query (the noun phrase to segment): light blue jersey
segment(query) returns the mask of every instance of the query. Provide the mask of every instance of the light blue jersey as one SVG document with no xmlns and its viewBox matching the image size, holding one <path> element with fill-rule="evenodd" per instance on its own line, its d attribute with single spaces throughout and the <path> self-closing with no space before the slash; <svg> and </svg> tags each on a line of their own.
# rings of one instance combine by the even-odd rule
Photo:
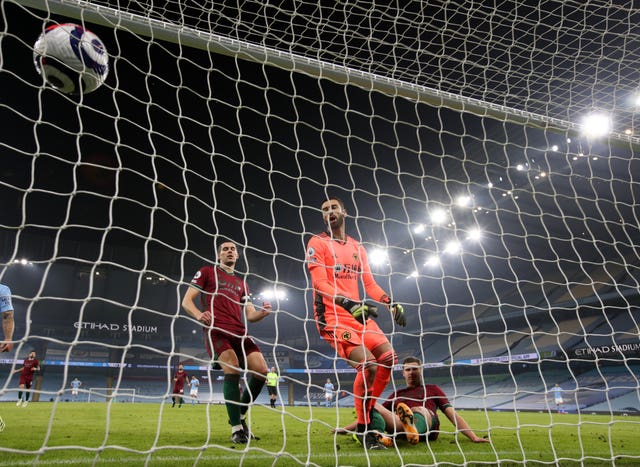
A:
<svg viewBox="0 0 640 467">
<path fill-rule="evenodd" d="M 325 397 L 330 398 L 332 397 L 334 389 L 334 385 L 331 383 L 326 383 L 324 387 L 325 393 Z"/>
<path fill-rule="evenodd" d="M 561 387 L 556 386 L 556 387 L 553 388 L 554 397 L 556 400 L 560 399 L 561 401 L 562 397 L 562 393 L 563 391 Z"/>
<path fill-rule="evenodd" d="M 0 283 L 0 314 L 8 311 L 12 311 L 13 309 L 11 298 L 11 290 L 6 286 Z"/>
<path fill-rule="evenodd" d="M 190 389 L 191 394 L 196 393 L 198 392 L 198 388 L 200 384 L 199 380 L 196 378 L 192 378 L 189 383 Z"/>
</svg>

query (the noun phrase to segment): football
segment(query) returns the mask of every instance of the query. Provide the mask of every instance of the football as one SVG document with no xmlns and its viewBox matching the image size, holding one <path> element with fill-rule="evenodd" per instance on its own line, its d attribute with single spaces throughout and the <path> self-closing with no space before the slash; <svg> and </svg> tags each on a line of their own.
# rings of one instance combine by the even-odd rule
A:
<svg viewBox="0 0 640 467">
<path fill-rule="evenodd" d="M 33 55 L 36 69 L 43 77 L 45 82 L 64 93 L 71 94 L 89 93 L 95 90 L 103 84 L 109 72 L 109 61 L 107 52 L 103 42 L 93 33 L 77 24 L 67 23 L 48 26 L 35 42 Z"/>
</svg>

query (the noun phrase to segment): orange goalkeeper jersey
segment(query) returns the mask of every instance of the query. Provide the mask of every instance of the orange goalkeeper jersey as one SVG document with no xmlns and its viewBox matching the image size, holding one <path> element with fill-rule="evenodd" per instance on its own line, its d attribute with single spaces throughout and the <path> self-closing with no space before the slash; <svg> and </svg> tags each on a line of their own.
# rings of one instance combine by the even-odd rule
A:
<svg viewBox="0 0 640 467">
<path fill-rule="evenodd" d="M 306 260 L 311 276 L 314 293 L 315 312 L 317 320 L 327 324 L 335 324 L 340 315 L 351 316 L 347 311 L 334 305 L 334 300 L 337 295 L 356 301 L 360 301 L 360 283 L 364 288 L 366 295 L 379 302 L 387 293 L 376 283 L 371 272 L 366 252 L 360 243 L 351 237 L 346 235 L 346 241 L 332 239 L 327 233 L 323 232 L 312 237 L 308 242 Z M 318 316 L 318 304 L 323 304 L 323 316 Z"/>
</svg>

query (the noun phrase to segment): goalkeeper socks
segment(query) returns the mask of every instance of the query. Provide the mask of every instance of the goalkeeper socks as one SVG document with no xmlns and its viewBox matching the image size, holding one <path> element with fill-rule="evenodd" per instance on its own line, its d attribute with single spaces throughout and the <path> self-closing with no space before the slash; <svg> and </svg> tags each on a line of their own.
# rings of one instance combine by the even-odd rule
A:
<svg viewBox="0 0 640 467">
<path fill-rule="evenodd" d="M 18 394 L 18 400 L 22 400 L 22 391 L 19 391 Z"/>
<path fill-rule="evenodd" d="M 240 400 L 240 390 L 239 385 L 240 379 L 240 375 L 236 374 L 228 374 L 224 376 L 223 389 L 223 393 L 226 407 L 229 418 L 229 422 L 233 427 L 241 425 L 241 408 L 239 404 Z"/>
<path fill-rule="evenodd" d="M 260 393 L 265 383 L 265 379 L 256 376 L 252 376 L 248 383 L 248 390 L 242 394 L 241 407 L 241 414 L 245 414 L 247 411 L 250 403 L 254 402 Z"/>
<path fill-rule="evenodd" d="M 28 401 L 30 396 L 30 392 L 25 392 L 25 401 Z"/>
<path fill-rule="evenodd" d="M 393 368 L 397 362 L 397 354 L 392 350 L 390 350 L 381 355 L 377 360 L 378 364 L 374 380 L 372 384 L 371 393 L 371 398 L 368 402 L 367 409 L 371 411 L 380 395 L 382 394 L 390 381 Z"/>
<path fill-rule="evenodd" d="M 355 408 L 358 425 L 359 424 L 367 425 L 370 421 L 369 416 L 369 400 L 370 394 L 367 390 L 367 384 L 365 380 L 365 372 L 368 379 L 369 375 L 369 370 L 365 367 L 363 370 L 363 365 L 358 365 L 353 387 Z"/>
</svg>

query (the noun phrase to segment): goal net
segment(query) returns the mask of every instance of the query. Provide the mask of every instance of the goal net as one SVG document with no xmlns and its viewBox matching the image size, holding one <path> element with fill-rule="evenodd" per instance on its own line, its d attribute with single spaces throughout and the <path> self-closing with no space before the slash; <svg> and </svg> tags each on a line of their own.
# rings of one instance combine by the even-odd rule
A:
<svg viewBox="0 0 640 467">
<path fill-rule="evenodd" d="M 34 442 L 0 442 L 0 465 L 7 462 L 177 462 L 264 465 L 363 465 L 639 462 L 640 407 L 639 234 L 638 94 L 640 51 L 636 28 L 640 15 L 630 2 L 509 0 L 504 2 L 262 2 L 134 2 L 58 0 L 0 0 L 1 163 L 0 282 L 11 288 L 15 319 L 14 348 L 0 360 L 0 400 L 15 401 L 20 390 L 17 370 L 32 349 L 42 364 L 30 390 L 36 405 L 0 405 L 5 439 L 27 422 Z M 400 329 L 385 312 L 376 319 L 400 358 L 419 357 L 427 383 L 438 385 L 474 432 L 492 443 L 474 444 L 438 409 L 440 435 L 436 441 L 411 446 L 401 437 L 384 452 L 368 453 L 349 438 L 331 430 L 354 422 L 353 371 L 317 333 L 305 260 L 307 239 L 324 228 L 319 205 L 330 195 L 345 201 L 347 233 L 364 242 L 377 282 L 405 307 L 408 325 Z M 247 328 L 281 378 L 274 410 L 265 388 L 249 411 L 250 428 L 261 438 L 231 449 L 221 374 L 205 351 L 201 327 L 181 310 L 181 300 L 195 271 L 214 260 L 214 242 L 221 236 L 235 240 L 242 249 L 238 272 L 247 279 L 256 303 L 271 301 L 276 312 Z M 100 88 L 88 94 L 67 95 L 53 89 L 33 67 L 34 42 L 48 25 L 78 22 L 102 39 L 109 55 L 109 76 Z M 64 438 L 64 417 L 79 417 L 67 403 L 73 378 L 82 379 L 80 401 L 129 400 L 148 404 L 106 405 L 106 422 L 96 427 L 97 439 Z M 186 408 L 170 407 L 177 364 L 200 380 L 198 397 L 184 393 Z M 381 399 L 406 385 L 400 364 Z M 42 417 L 34 432 L 24 410 Z M 323 388 L 329 378 L 336 394 L 327 402 Z M 185 425 L 199 436 L 184 436 Z"/>
</svg>

